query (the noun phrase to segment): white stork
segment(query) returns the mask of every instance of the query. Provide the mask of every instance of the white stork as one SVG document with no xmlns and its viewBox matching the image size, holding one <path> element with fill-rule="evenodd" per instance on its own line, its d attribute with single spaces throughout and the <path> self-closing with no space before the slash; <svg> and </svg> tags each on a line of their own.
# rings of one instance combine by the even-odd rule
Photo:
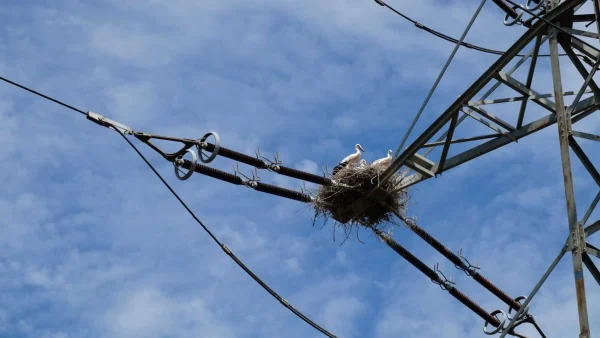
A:
<svg viewBox="0 0 600 338">
<path fill-rule="evenodd" d="M 355 166 L 359 161 L 361 153 L 361 151 L 365 151 L 360 144 L 356 144 L 355 147 L 356 152 L 349 155 L 344 158 L 338 165 L 333 168 L 332 173 L 334 175 L 335 175 L 342 169 L 348 166 L 348 165 L 352 165 Z"/>
<path fill-rule="evenodd" d="M 378 169 L 385 170 L 391 164 L 392 158 L 391 153 L 392 155 L 392 150 L 389 150 L 387 154 L 387 157 L 379 159 L 375 161 L 370 165 L 373 167 L 374 167 Z"/>
<path fill-rule="evenodd" d="M 359 169 L 362 169 L 368 166 L 367 161 L 365 159 L 361 159 L 359 163 Z"/>
</svg>

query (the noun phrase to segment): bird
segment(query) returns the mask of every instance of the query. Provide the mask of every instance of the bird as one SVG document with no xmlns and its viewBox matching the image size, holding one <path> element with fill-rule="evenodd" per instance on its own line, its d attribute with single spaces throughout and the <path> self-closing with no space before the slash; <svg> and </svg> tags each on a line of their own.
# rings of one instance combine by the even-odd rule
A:
<svg viewBox="0 0 600 338">
<path fill-rule="evenodd" d="M 382 158 L 375 161 L 371 164 L 371 167 L 374 167 L 378 169 L 387 169 L 391 163 L 392 158 L 391 153 L 392 155 L 392 150 L 388 150 L 387 157 Z"/>
<path fill-rule="evenodd" d="M 361 159 L 359 163 L 359 166 L 357 166 L 361 169 L 362 169 L 368 166 L 367 161 L 365 159 Z"/>
<path fill-rule="evenodd" d="M 360 144 L 356 144 L 355 147 L 356 152 L 351 154 L 347 156 L 337 165 L 333 168 L 332 173 L 334 175 L 335 175 L 342 169 L 348 166 L 349 165 L 356 165 L 359 161 L 361 153 L 361 151 L 365 151 Z"/>
</svg>

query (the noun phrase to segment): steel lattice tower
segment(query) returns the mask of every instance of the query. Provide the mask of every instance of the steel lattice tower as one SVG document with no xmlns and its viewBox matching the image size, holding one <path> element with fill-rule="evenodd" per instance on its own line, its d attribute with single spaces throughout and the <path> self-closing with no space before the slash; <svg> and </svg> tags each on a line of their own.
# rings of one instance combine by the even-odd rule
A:
<svg viewBox="0 0 600 338">
<path fill-rule="evenodd" d="M 569 231 L 565 246 L 521 307 L 525 309 L 539 288 L 567 251 L 571 252 L 577 299 L 580 329 L 579 338 L 590 338 L 590 332 L 583 272 L 584 265 L 600 285 L 600 272 L 589 256 L 600 257 L 600 250 L 586 242 L 586 238 L 600 230 L 600 221 L 589 225 L 588 219 L 600 200 L 600 191 L 582 216 L 577 214 L 573 181 L 571 151 L 588 171 L 596 183 L 600 186 L 600 174 L 575 139 L 580 137 L 600 142 L 600 136 L 573 130 L 573 125 L 589 117 L 600 108 L 600 88 L 593 78 L 600 65 L 600 50 L 580 37 L 600 39 L 600 0 L 593 0 L 593 12 L 583 10 L 586 0 L 568 0 L 528 1 L 527 6 L 520 6 L 511 1 L 494 0 L 507 14 L 505 23 L 518 23 L 527 27 L 526 32 L 453 103 L 407 147 L 395 157 L 393 163 L 383 175 L 384 181 L 400 169 L 412 172 L 406 186 L 414 185 L 534 133 L 555 124 L 558 131 Z M 553 94 L 539 94 L 532 86 L 540 48 L 544 44 L 549 44 Z M 564 93 L 563 88 L 563 77 L 559 60 L 559 45 L 575 68 L 580 75 L 583 83 L 578 91 Z M 461 123 L 470 117 L 489 127 L 494 133 L 458 139 L 452 138 Z M 520 101 L 520 108 L 515 114 L 515 123 L 510 123 L 488 112 L 482 105 Z M 548 111 L 546 116 L 524 125 L 524 118 L 528 111 L 528 100 Z M 516 92 L 517 97 L 495 100 L 485 100 L 496 90 L 505 86 Z M 521 82 L 511 75 L 528 60 L 530 65 L 525 82 Z M 453 156 L 448 156 L 453 146 L 481 140 L 488 140 L 480 144 L 463 149 Z M 575 22 L 593 22 L 596 33 L 572 28 Z M 566 107 L 564 95 L 575 94 L 574 102 Z M 435 147 L 441 147 L 441 155 L 434 159 L 431 153 Z M 532 16 L 527 22 L 521 19 L 523 14 Z M 533 50 L 524 50 L 532 41 L 534 45 Z M 513 325 L 519 315 L 515 315 L 509 327 Z M 513 60 L 517 62 L 511 68 L 507 67 Z M 590 88 L 592 96 L 584 98 Z M 482 91 L 488 85 L 493 85 L 486 92 Z M 507 335 L 506 329 L 501 336 Z"/>
<path fill-rule="evenodd" d="M 460 40 L 452 39 L 409 18 L 417 27 L 457 44 L 438 81 L 460 45 L 488 53 L 501 55 L 481 76 L 405 149 L 401 149 L 408 134 L 402 142 L 391 165 L 379 178 L 384 183 L 400 170 L 410 173 L 398 191 L 441 174 L 446 171 L 556 124 L 558 135 L 569 231 L 565 242 L 557 256 L 527 297 L 512 298 L 476 271 L 460 254 L 456 255 L 417 225 L 408 223 L 407 227 L 462 270 L 509 306 L 509 311 L 501 321 L 496 316 L 504 311 L 498 310 L 489 313 L 448 282 L 445 277 L 429 267 L 385 234 L 375 229 L 376 234 L 393 250 L 486 321 L 484 332 L 491 334 L 501 333 L 500 338 L 509 335 L 521 337 L 513 328 L 526 322 L 533 324 L 541 335 L 545 336 L 528 312 L 529 304 L 548 277 L 567 252 L 571 251 L 580 328 L 579 338 L 591 338 L 583 270 L 584 266 L 600 286 L 600 272 L 590 257 L 600 258 L 600 250 L 587 242 L 588 238 L 600 230 L 600 221 L 588 222 L 600 199 L 600 173 L 578 143 L 578 138 L 600 142 L 600 136 L 572 129 L 576 123 L 590 118 L 600 107 L 600 88 L 593 78 L 600 66 L 600 49 L 584 39 L 600 40 L 600 0 L 526 0 L 526 4 L 518 5 L 512 0 L 493 0 L 506 14 L 504 21 L 507 26 L 522 25 L 528 29 L 505 53 L 464 43 L 463 39 L 485 1 L 483 0 Z M 283 166 L 277 155 L 273 161 L 260 155 L 258 149 L 254 157 L 220 146 L 220 137 L 214 132 L 207 133 L 200 139 L 189 139 L 155 135 L 138 131 L 93 112 L 86 112 L 7 79 L 0 77 L 4 81 L 84 115 L 91 121 L 119 132 L 196 221 L 237 265 L 246 272 L 272 296 L 301 319 L 329 337 L 336 337 L 300 312 L 258 277 L 223 243 L 213 235 L 125 135 L 132 135 L 174 164 L 175 173 L 180 180 L 187 180 L 194 172 L 236 185 L 248 187 L 261 192 L 306 203 L 312 200 L 311 195 L 263 183 L 254 170 L 251 178 L 240 173 L 238 168 L 231 174 L 199 163 L 208 164 L 218 155 L 278 174 L 324 186 L 337 185 L 333 178 L 319 176 Z M 599 187 L 597 194 L 582 216 L 577 213 L 571 154 L 576 157 Z M 553 94 L 541 94 L 534 89 L 534 78 L 541 56 L 551 60 L 547 66 L 552 76 Z M 389 193 L 377 186 L 345 209 L 348 214 L 359 213 L 366 198 L 382 201 L 382 197 Z M 519 107 L 511 116 L 513 124 L 489 112 L 486 105 L 502 105 L 510 102 L 517 103 Z M 574 67 L 581 85 L 577 91 L 563 91 L 564 65 Z M 464 121 L 475 121 L 485 126 L 487 133 L 460 138 L 456 137 Z M 183 143 L 182 149 L 168 154 L 152 143 L 153 139 Z M 489 97 L 499 89 L 513 91 L 514 97 L 495 99 Z M 590 23 L 596 32 L 572 28 L 575 23 Z M 531 107 L 544 110 L 543 116 L 526 123 L 524 117 L 531 118 L 535 113 Z M 524 82 L 519 80 L 516 72 L 529 61 Z M 539 54 L 542 45 L 549 49 L 550 55 Z M 192 153 L 192 161 L 182 159 L 185 153 Z M 574 100 L 567 105 L 564 97 L 574 95 Z M 436 86 L 437 81 L 417 116 L 418 117 Z M 403 16 L 380 0 L 375 0 L 380 6 L 386 6 Z M 489 323 L 496 328 L 491 332 L 485 331 Z M 215 138 L 214 145 L 207 140 L 211 135 Z M 188 169 L 187 173 L 180 172 L 180 168 Z M 193 150 L 193 146 L 197 148 L 199 158 Z M 559 44 L 564 53 L 559 55 Z M 517 312 L 510 316 L 511 309 Z"/>
</svg>

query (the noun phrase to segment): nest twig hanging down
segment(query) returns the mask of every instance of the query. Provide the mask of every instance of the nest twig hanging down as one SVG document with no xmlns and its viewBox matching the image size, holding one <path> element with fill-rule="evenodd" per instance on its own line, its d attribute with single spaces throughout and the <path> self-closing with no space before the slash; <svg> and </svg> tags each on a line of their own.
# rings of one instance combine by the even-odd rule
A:
<svg viewBox="0 0 600 338">
<path fill-rule="evenodd" d="M 406 212 L 406 206 L 409 200 L 408 190 L 400 189 L 404 176 L 399 174 L 393 176 L 385 183 L 380 182 L 381 169 L 368 166 L 363 168 L 357 167 L 348 167 L 339 171 L 334 178 L 337 184 L 319 187 L 313 194 L 315 197 L 312 203 L 315 212 L 313 225 L 318 217 L 324 218 L 324 226 L 330 218 L 335 221 L 334 230 L 336 226 L 342 227 L 346 235 L 349 235 L 354 228 L 364 227 L 374 229 L 391 234 L 392 228 L 401 225 L 404 220 Z M 371 194 L 376 189 L 379 194 Z M 402 216 L 399 220 L 395 212 Z"/>
</svg>

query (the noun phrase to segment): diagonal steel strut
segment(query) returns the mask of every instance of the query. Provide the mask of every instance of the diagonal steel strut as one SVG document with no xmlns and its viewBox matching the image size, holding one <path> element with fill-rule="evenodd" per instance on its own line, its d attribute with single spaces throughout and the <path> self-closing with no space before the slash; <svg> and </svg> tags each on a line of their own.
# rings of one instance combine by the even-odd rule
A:
<svg viewBox="0 0 600 338">
<path fill-rule="evenodd" d="M 524 48 L 537 36 L 547 30 L 548 24 L 541 20 L 539 20 L 527 31 L 474 83 L 437 119 L 410 145 L 399 156 L 395 158 L 390 166 L 382 175 L 382 181 L 386 181 L 403 166 L 406 161 L 412 156 L 446 124 L 451 119 L 452 115 L 483 89 L 486 84 L 491 80 Z M 547 20 L 554 21 L 578 5 L 586 0 L 567 0 L 552 10 L 543 17 Z"/>
</svg>

